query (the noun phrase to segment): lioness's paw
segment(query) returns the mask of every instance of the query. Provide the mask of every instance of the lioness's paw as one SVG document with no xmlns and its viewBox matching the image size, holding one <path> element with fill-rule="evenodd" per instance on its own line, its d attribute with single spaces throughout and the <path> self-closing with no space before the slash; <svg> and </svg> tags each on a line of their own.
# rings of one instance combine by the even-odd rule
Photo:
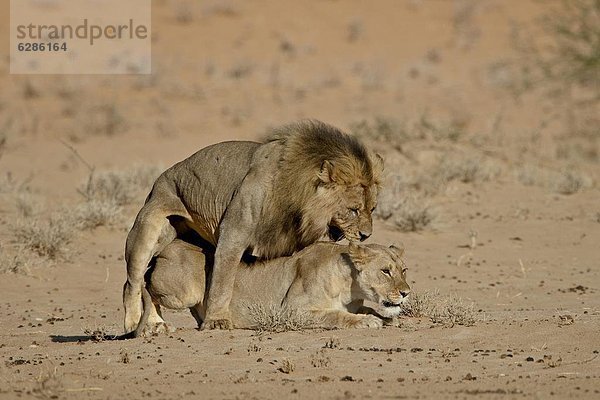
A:
<svg viewBox="0 0 600 400">
<path fill-rule="evenodd" d="M 212 320 L 206 319 L 203 323 L 201 327 L 201 330 L 211 330 L 216 329 L 225 330 L 229 330 L 233 329 L 233 325 L 230 319 L 218 319 Z"/>
<path fill-rule="evenodd" d="M 371 315 L 363 315 L 365 316 L 361 316 L 352 324 L 351 328 L 382 328 L 383 325 L 383 321 L 379 318 L 375 316 Z"/>
</svg>

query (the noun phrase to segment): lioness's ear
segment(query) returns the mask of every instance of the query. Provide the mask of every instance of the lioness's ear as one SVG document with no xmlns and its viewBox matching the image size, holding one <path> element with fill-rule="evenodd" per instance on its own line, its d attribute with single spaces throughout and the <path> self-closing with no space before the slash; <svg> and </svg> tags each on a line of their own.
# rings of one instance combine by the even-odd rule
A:
<svg viewBox="0 0 600 400">
<path fill-rule="evenodd" d="M 348 249 L 349 249 L 348 253 L 349 253 L 351 259 L 357 268 L 357 269 L 361 270 L 363 265 L 368 261 L 368 249 L 364 246 L 362 246 L 355 242 L 350 242 Z"/>
<path fill-rule="evenodd" d="M 390 245 L 389 248 L 389 249 L 393 256 L 400 258 L 403 256 L 404 252 L 404 248 L 403 246 L 399 248 L 394 245 Z"/>
<path fill-rule="evenodd" d="M 319 179 L 324 183 L 331 183 L 335 181 L 335 177 L 334 175 L 335 169 L 334 165 L 331 161 L 327 160 L 326 160 L 321 164 L 321 169 L 318 175 Z"/>
</svg>

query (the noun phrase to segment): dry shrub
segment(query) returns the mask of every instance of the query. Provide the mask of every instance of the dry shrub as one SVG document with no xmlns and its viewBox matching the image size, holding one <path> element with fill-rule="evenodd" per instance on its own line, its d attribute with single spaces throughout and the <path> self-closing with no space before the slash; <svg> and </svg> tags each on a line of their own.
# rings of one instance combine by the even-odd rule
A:
<svg viewBox="0 0 600 400">
<path fill-rule="evenodd" d="M 17 251 L 13 254 L 9 254 L 9 252 L 4 247 L 0 245 L 0 274 L 12 273 L 17 274 L 21 274 L 28 275 L 30 272 L 30 261 L 22 251 Z"/>
<path fill-rule="evenodd" d="M 466 304 L 461 298 L 451 297 L 447 297 L 443 301 L 441 306 L 435 307 L 431 316 L 430 317 L 433 323 L 448 326 L 460 325 L 467 326 L 473 326 L 476 321 L 476 313 L 473 304 Z"/>
<path fill-rule="evenodd" d="M 21 245 L 41 256 L 54 260 L 67 257 L 68 251 L 68 247 L 76 231 L 76 227 L 71 216 L 65 212 L 52 215 L 48 220 L 23 219 L 18 221 L 14 228 L 14 233 L 17 240 Z"/>
<path fill-rule="evenodd" d="M 95 200 L 98 201 L 111 202 L 117 206 L 123 206 L 131 203 L 143 191 L 148 191 L 151 187 L 153 183 L 160 174 L 162 169 L 155 166 L 137 166 L 128 170 L 116 171 L 112 171 L 92 172 L 85 183 L 79 188 L 79 192 L 89 201 Z"/>
<path fill-rule="evenodd" d="M 290 360 L 286 358 L 287 359 L 282 360 L 282 361 L 278 370 L 279 371 L 283 373 L 288 374 L 294 371 L 295 367 L 294 363 Z"/>
<path fill-rule="evenodd" d="M 402 306 L 402 314 L 409 317 L 419 318 L 431 315 L 435 306 L 435 299 L 439 297 L 439 293 L 437 291 L 433 292 L 424 291 L 426 292 L 411 292 L 411 293 L 408 299 Z"/>
<path fill-rule="evenodd" d="M 89 107 L 90 108 L 81 114 L 85 116 L 81 122 L 85 132 L 93 135 L 108 136 L 113 136 L 127 130 L 127 123 L 125 117 L 120 112 L 118 106 L 114 103 L 107 103 L 105 104 L 96 104 Z"/>
<path fill-rule="evenodd" d="M 96 326 L 94 327 L 87 327 L 83 328 L 84 335 L 89 336 L 92 341 L 96 342 L 100 342 L 111 339 L 115 336 L 108 335 L 108 329 L 104 326 Z"/>
<path fill-rule="evenodd" d="M 378 205 L 374 215 L 388 222 L 401 231 L 408 232 L 413 232 L 420 231 L 431 225 L 435 219 L 436 215 L 429 203 L 415 192 L 404 193 L 400 190 L 383 191 L 379 198 Z"/>
<path fill-rule="evenodd" d="M 500 175 L 501 169 L 499 165 L 483 157 L 466 155 L 459 155 L 457 156 L 448 156 L 442 157 L 432 171 L 432 176 L 438 176 L 443 180 L 447 182 L 456 180 L 465 183 L 476 183 L 489 181 Z"/>
<path fill-rule="evenodd" d="M 11 172 L 9 171 L 4 174 L 0 176 L 0 194 L 6 194 L 19 193 L 24 192 L 29 190 L 29 184 L 31 177 L 27 179 L 20 181 L 14 178 Z"/>
<path fill-rule="evenodd" d="M 26 190 L 17 192 L 15 199 L 15 203 L 17 211 L 21 217 L 28 218 L 32 217 L 39 214 L 44 210 L 44 206 L 42 201 L 38 197 L 33 195 L 30 191 Z"/>
<path fill-rule="evenodd" d="M 416 132 L 407 128 L 405 124 L 391 118 L 379 116 L 372 121 L 363 120 L 350 125 L 350 130 L 353 135 L 364 141 L 371 141 L 382 142 L 396 150 L 402 151 L 402 145 L 409 141 L 423 138 L 413 132 Z"/>
<path fill-rule="evenodd" d="M 563 170 L 556 178 L 553 182 L 553 189 L 557 192 L 561 194 L 573 194 L 577 192 L 583 188 L 587 186 L 591 186 L 590 179 L 586 176 L 581 173 L 574 170 Z"/>
<path fill-rule="evenodd" d="M 77 225 L 80 229 L 92 229 L 101 226 L 109 226 L 118 222 L 122 212 L 122 208 L 113 201 L 115 200 L 108 200 L 104 201 L 100 200 L 89 200 L 77 206 L 74 215 Z"/>
<path fill-rule="evenodd" d="M 316 368 L 320 368 L 327 367 L 331 365 L 331 358 L 327 356 L 326 351 L 325 353 L 324 349 L 319 349 L 316 353 L 310 356 L 310 361 L 312 366 Z"/>
<path fill-rule="evenodd" d="M 258 304 L 253 304 L 248 306 L 250 312 L 250 316 L 254 323 L 254 329 L 263 332 L 275 332 L 298 331 L 308 329 L 314 326 L 316 322 L 314 318 L 308 311 L 304 311 L 293 309 L 286 307 L 270 306 L 266 307 Z"/>
<path fill-rule="evenodd" d="M 560 171 L 555 171 L 539 167 L 526 164 L 516 170 L 516 174 L 518 181 L 527 186 L 536 186 L 545 187 L 561 194 L 573 194 L 585 188 L 593 187 L 593 182 L 591 178 L 585 174 L 573 168 L 566 168 Z"/>
<path fill-rule="evenodd" d="M 473 304 L 467 304 L 460 298 L 453 296 L 441 296 L 438 291 L 430 292 L 425 291 L 421 293 L 415 292 L 411 293 L 407 302 L 402 305 L 402 315 L 418 318 L 425 317 L 429 318 L 435 324 L 447 326 L 461 325 L 468 326 L 474 325 L 477 319 Z"/>
<path fill-rule="evenodd" d="M 395 211 L 392 221 L 395 226 L 400 230 L 406 232 L 414 232 L 423 230 L 431 224 L 435 218 L 435 214 L 432 210 L 430 205 L 425 201 L 415 196 L 407 196 L 400 201 L 399 206 Z"/>
<path fill-rule="evenodd" d="M 62 377 L 58 373 L 57 368 L 40 373 L 40 375 L 35 379 L 35 383 L 31 391 L 35 397 L 43 399 L 58 399 L 65 390 L 63 384 Z"/>
</svg>

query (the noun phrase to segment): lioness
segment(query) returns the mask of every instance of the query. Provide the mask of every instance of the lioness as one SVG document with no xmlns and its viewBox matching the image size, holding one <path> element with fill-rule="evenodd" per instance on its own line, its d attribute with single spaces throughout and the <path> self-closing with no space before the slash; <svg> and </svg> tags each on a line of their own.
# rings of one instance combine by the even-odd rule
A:
<svg viewBox="0 0 600 400">
<path fill-rule="evenodd" d="M 314 327 L 337 328 L 377 328 L 382 326 L 382 320 L 378 316 L 355 313 L 364 310 L 363 301 L 368 300 L 379 304 L 375 312 L 384 317 L 397 316 L 401 305 L 411 291 L 406 279 L 406 269 L 402 258 L 403 250 L 393 246 L 388 247 L 376 244 L 362 245 L 352 243 L 348 246 L 322 242 L 313 244 L 292 256 L 256 263 L 251 266 L 242 263 L 236 277 L 230 307 L 233 326 L 237 328 L 255 328 L 254 310 L 284 309 L 309 312 Z M 145 311 L 135 335 L 141 333 L 150 314 L 155 313 L 153 304 L 173 309 L 189 308 L 200 326 L 205 314 L 205 288 L 210 274 L 211 262 L 198 246 L 176 239 L 159 254 L 147 277 L 147 288 L 152 300 L 145 297 Z"/>
<path fill-rule="evenodd" d="M 243 255 L 249 254 L 260 259 L 270 259 L 288 255 L 309 245 L 326 235 L 336 241 L 345 237 L 351 240 L 364 240 L 372 234 L 371 214 L 376 205 L 376 198 L 383 168 L 381 157 L 372 154 L 354 138 L 343 133 L 334 127 L 318 121 L 305 121 L 278 129 L 271 140 L 263 144 L 252 142 L 223 142 L 205 148 L 165 171 L 156 181 L 127 238 L 125 256 L 127 267 L 127 278 L 123 292 L 125 333 L 133 331 L 139 323 L 142 312 L 142 290 L 145 272 L 150 261 L 183 231 L 191 229 L 216 248 L 213 277 L 210 284 L 204 329 L 228 329 L 232 327 L 229 307 L 237 268 Z M 159 315 L 151 315 L 151 323 L 163 322 Z"/>
</svg>

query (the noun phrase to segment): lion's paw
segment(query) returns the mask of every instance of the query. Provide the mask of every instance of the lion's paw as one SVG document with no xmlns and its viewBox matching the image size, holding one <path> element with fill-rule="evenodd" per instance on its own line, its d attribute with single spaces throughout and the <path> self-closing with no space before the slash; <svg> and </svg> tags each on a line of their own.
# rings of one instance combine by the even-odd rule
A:
<svg viewBox="0 0 600 400">
<path fill-rule="evenodd" d="M 176 330 L 175 328 L 165 322 L 158 322 L 160 323 L 146 325 L 141 332 L 140 336 L 145 337 L 156 336 L 164 334 L 169 334 L 175 332 Z"/>
<path fill-rule="evenodd" d="M 202 325 L 201 330 L 216 330 L 214 329 L 223 330 L 229 330 L 233 329 L 233 325 L 230 319 L 219 319 L 211 320 L 213 319 L 208 319 L 204 321 Z"/>
<path fill-rule="evenodd" d="M 363 315 L 352 324 L 352 328 L 357 328 L 361 329 L 368 328 L 382 328 L 384 322 L 379 318 L 375 316 L 371 315 Z"/>
</svg>

